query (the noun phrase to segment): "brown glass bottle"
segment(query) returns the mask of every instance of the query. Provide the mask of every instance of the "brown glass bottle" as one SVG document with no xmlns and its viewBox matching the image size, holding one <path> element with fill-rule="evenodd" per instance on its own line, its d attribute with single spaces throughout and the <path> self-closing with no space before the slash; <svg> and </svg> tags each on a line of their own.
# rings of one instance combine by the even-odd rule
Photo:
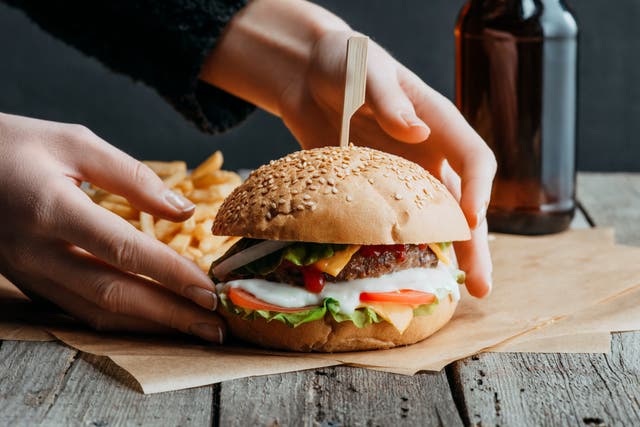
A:
<svg viewBox="0 0 640 427">
<path fill-rule="evenodd" d="M 471 0 L 462 8 L 456 27 L 456 102 L 463 115 L 494 151 L 498 167 L 487 215 L 489 227 L 494 231 L 523 234 L 541 234 L 557 232 L 568 228 L 575 210 L 575 169 L 577 58 L 577 24 L 563 0 Z"/>
</svg>

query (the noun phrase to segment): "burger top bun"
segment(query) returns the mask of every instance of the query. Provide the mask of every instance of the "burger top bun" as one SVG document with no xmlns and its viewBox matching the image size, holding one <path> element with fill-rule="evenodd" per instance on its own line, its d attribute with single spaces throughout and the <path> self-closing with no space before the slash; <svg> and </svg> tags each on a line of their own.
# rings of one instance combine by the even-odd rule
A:
<svg viewBox="0 0 640 427">
<path fill-rule="evenodd" d="M 213 234 L 248 237 L 261 239 L 328 243 L 371 244 L 425 243 L 466 240 L 470 239 L 470 231 L 459 205 L 443 184 L 417 164 L 400 157 L 365 147 L 337 147 L 331 146 L 295 152 L 261 167 L 253 172 L 246 181 L 228 196 L 219 210 L 213 226 Z"/>
</svg>

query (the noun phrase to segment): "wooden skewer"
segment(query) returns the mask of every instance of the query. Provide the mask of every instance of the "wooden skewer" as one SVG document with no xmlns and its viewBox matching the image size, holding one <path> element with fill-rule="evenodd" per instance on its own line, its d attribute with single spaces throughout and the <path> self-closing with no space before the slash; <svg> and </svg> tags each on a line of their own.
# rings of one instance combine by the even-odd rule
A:
<svg viewBox="0 0 640 427">
<path fill-rule="evenodd" d="M 348 39 L 347 52 L 347 60 L 345 89 L 340 139 L 340 146 L 345 147 L 349 144 L 350 122 L 353 115 L 364 103 L 365 99 L 366 81 L 367 65 L 368 37 L 364 36 L 354 36 Z"/>
</svg>

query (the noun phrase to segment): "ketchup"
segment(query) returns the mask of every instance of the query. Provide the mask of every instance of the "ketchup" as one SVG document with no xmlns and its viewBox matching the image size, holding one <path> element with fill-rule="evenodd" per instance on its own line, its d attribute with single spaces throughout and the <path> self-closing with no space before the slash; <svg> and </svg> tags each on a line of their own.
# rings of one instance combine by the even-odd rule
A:
<svg viewBox="0 0 640 427">
<path fill-rule="evenodd" d="M 365 257 L 370 257 L 379 256 L 386 252 L 392 252 L 398 262 L 403 262 L 406 258 L 406 246 L 403 244 L 399 244 L 395 245 L 365 245 L 360 248 L 359 253 Z"/>
<path fill-rule="evenodd" d="M 302 267 L 305 288 L 309 291 L 313 293 L 320 293 L 323 289 L 325 285 L 325 280 L 324 273 L 312 266 Z"/>
</svg>

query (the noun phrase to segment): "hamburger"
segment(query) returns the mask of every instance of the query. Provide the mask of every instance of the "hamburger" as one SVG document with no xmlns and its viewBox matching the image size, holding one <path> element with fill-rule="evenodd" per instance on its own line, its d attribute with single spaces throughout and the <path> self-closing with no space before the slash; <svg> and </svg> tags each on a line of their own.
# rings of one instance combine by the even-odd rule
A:
<svg viewBox="0 0 640 427">
<path fill-rule="evenodd" d="M 268 348 L 298 351 L 334 352 L 388 348 L 415 343 L 433 334 L 451 319 L 460 296 L 459 287 L 464 281 L 464 273 L 457 269 L 451 242 L 470 239 L 470 232 L 458 203 L 442 184 L 420 166 L 403 158 L 364 147 L 326 147 L 296 152 L 263 166 L 251 173 L 247 180 L 227 197 L 218 211 L 212 230 L 215 235 L 240 236 L 240 240 L 212 264 L 210 274 L 215 282 L 220 304 L 218 309 L 235 337 Z"/>
</svg>

